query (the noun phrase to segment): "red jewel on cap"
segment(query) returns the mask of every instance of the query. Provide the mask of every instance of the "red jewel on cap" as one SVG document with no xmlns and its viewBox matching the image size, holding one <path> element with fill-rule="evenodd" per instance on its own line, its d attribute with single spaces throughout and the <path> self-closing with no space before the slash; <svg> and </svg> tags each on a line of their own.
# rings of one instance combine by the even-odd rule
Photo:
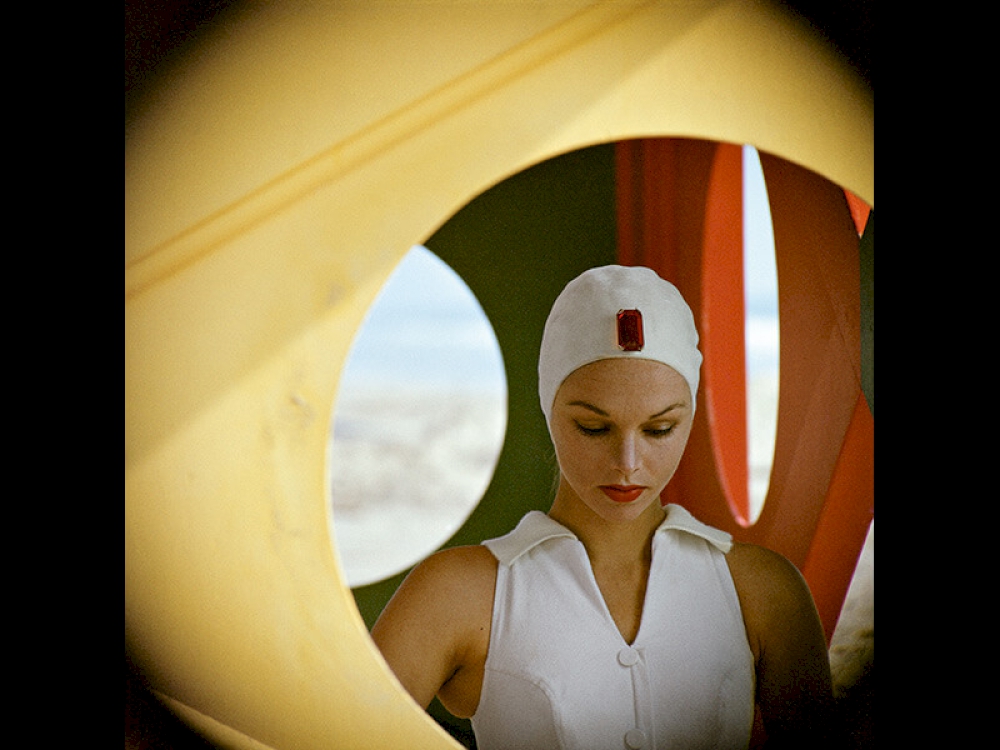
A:
<svg viewBox="0 0 1000 750">
<path fill-rule="evenodd" d="M 617 329 L 618 347 L 624 351 L 641 351 L 644 344 L 643 322 L 641 312 L 635 308 L 630 310 L 620 310 L 617 314 Z"/>
</svg>

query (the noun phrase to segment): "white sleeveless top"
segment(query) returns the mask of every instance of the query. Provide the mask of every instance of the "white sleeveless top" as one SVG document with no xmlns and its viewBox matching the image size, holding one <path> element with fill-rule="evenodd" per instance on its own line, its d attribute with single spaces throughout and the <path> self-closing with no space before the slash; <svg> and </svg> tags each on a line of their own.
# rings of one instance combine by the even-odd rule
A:
<svg viewBox="0 0 1000 750">
<path fill-rule="evenodd" d="M 484 543 L 499 560 L 490 643 L 480 701 L 472 722 L 480 750 L 636 750 L 640 748 L 719 749 L 748 747 L 754 712 L 754 667 L 735 588 L 724 557 L 731 547 L 731 536 L 699 522 L 680 506 L 667 505 L 667 516 L 653 537 L 651 566 L 640 628 L 633 644 L 624 641 L 603 599 L 582 543 L 566 528 L 539 511 L 529 512 L 511 534 Z"/>
</svg>

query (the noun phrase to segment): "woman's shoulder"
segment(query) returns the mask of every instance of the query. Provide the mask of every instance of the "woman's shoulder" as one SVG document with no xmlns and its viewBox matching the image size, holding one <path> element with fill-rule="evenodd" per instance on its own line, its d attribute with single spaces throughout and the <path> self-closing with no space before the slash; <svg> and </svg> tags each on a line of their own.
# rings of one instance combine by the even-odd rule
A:
<svg viewBox="0 0 1000 750">
<path fill-rule="evenodd" d="M 435 598 L 442 597 L 449 599 L 459 597 L 466 600 L 473 597 L 479 598 L 488 593 L 491 603 L 497 568 L 497 560 L 487 548 L 481 545 L 471 545 L 447 548 L 434 553 L 416 566 L 407 578 L 407 585 L 436 593 Z"/>
<path fill-rule="evenodd" d="M 794 627 L 794 623 L 802 620 L 802 614 L 815 612 L 812 596 L 803 577 L 794 564 L 781 554 L 761 546 L 736 542 L 727 555 L 727 560 L 748 630 L 748 636 L 766 639 L 768 635 Z M 750 643 L 756 651 L 760 644 Z M 812 617 L 806 617 L 805 621 L 811 621 Z"/>
<path fill-rule="evenodd" d="M 417 567 L 423 569 L 430 574 L 444 576 L 495 573 L 497 565 L 497 560 L 487 547 L 480 545 L 468 545 L 447 548 L 437 551 L 421 562 Z"/>
<path fill-rule="evenodd" d="M 736 575 L 751 577 L 759 583 L 762 575 L 765 580 L 780 579 L 797 576 L 797 568 L 784 556 L 768 548 L 753 544 L 738 542 L 733 542 L 732 547 L 727 556 L 727 561 L 732 572 Z"/>
<path fill-rule="evenodd" d="M 798 599 L 803 595 L 810 597 L 808 589 L 800 572 L 786 557 L 765 547 L 745 543 L 735 542 L 726 557 L 728 565 L 739 595 L 770 601 L 772 606 L 788 598 Z"/>
<path fill-rule="evenodd" d="M 437 552 L 416 566 L 400 586 L 371 630 L 371 636 L 396 675 L 414 698 L 424 707 L 448 684 L 446 706 L 464 715 L 471 715 L 479 693 L 471 694 L 467 682 L 457 678 L 462 674 L 472 674 L 484 663 L 488 646 L 497 563 L 488 549 L 476 547 L 456 547 Z"/>
<path fill-rule="evenodd" d="M 486 548 L 470 546 L 450 548 L 435 553 L 418 564 L 406 577 L 389 602 L 372 631 L 384 638 L 394 638 L 404 631 L 395 629 L 398 623 L 407 623 L 413 632 L 422 632 L 440 639 L 448 633 L 461 640 L 490 622 L 496 578 L 497 562 Z"/>
</svg>

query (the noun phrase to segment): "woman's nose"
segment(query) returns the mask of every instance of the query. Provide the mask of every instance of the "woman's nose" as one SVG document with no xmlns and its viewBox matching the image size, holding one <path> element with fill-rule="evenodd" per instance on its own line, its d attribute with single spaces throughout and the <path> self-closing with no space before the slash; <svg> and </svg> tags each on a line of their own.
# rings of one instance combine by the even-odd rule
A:
<svg viewBox="0 0 1000 750">
<path fill-rule="evenodd" d="M 638 468 L 638 452 L 635 437 L 629 433 L 621 437 L 616 446 L 616 457 L 615 455 L 616 468 L 627 476 L 633 472 Z"/>
</svg>

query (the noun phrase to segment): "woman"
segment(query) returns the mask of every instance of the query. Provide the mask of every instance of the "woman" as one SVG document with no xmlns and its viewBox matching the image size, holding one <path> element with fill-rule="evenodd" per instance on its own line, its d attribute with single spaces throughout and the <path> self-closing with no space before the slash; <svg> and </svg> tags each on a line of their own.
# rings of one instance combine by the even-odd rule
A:
<svg viewBox="0 0 1000 750">
<path fill-rule="evenodd" d="M 732 542 L 730 535 L 702 524 L 677 505 L 662 507 L 659 497 L 682 457 L 694 416 L 701 358 L 692 314 L 676 288 L 648 269 L 610 266 L 590 270 L 571 282 L 556 300 L 545 327 L 539 362 L 539 394 L 560 468 L 559 486 L 549 512 L 530 511 L 512 533 L 479 546 L 443 550 L 416 567 L 392 598 L 371 633 L 400 682 L 424 708 L 436 696 L 456 716 L 471 717 L 479 748 L 747 748 L 757 708 L 771 746 L 814 747 L 825 734 L 831 687 L 825 641 L 812 599 L 800 575 L 787 560 L 763 548 Z"/>
</svg>

